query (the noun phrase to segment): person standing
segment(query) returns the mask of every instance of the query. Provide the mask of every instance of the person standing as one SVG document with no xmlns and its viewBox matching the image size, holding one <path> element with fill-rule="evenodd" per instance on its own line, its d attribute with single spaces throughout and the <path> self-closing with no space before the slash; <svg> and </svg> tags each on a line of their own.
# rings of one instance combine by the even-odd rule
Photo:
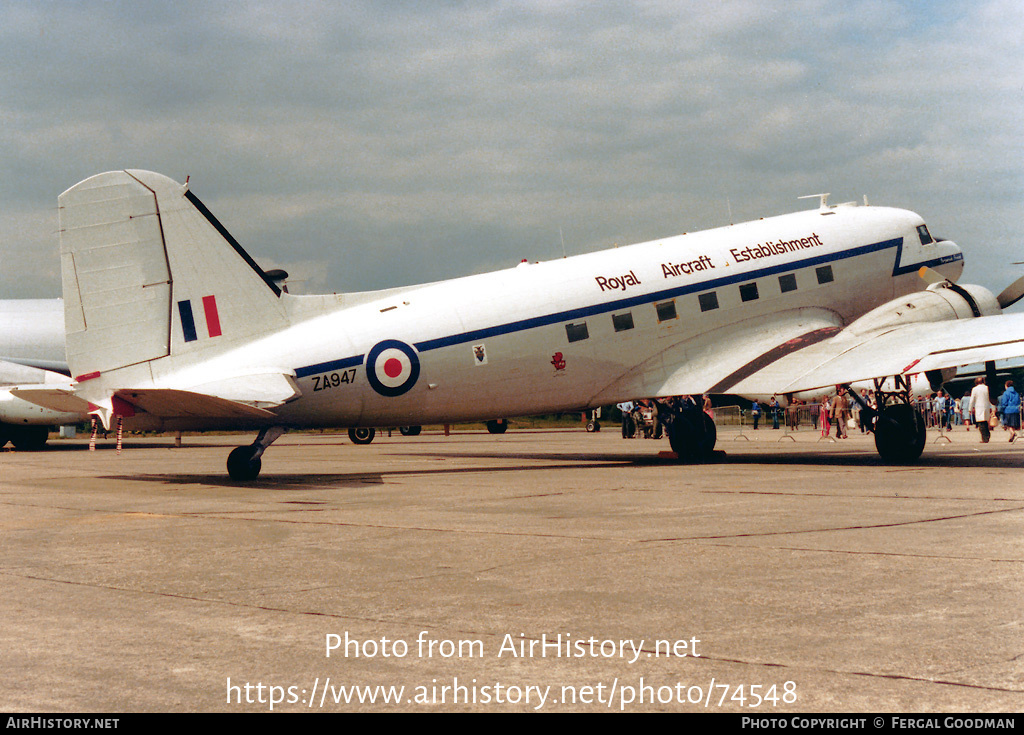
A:
<svg viewBox="0 0 1024 735">
<path fill-rule="evenodd" d="M 971 393 L 970 404 L 970 412 L 979 429 L 982 443 L 988 443 L 990 438 L 989 416 L 992 408 L 989 396 L 989 390 L 983 378 L 979 377 L 975 380 L 975 385 Z"/>
<path fill-rule="evenodd" d="M 1003 424 L 1010 432 L 1009 442 L 1015 442 L 1016 434 L 1020 427 L 1020 420 L 1021 398 L 1015 389 L 1012 380 L 1007 380 L 1005 384 L 1005 390 L 1000 398 L 999 409 Z"/>
<path fill-rule="evenodd" d="M 844 390 L 841 386 L 837 386 L 837 394 L 832 405 L 832 416 L 836 426 L 836 438 L 848 438 L 847 431 L 847 423 L 849 415 L 848 401 Z"/>
<path fill-rule="evenodd" d="M 753 421 L 753 430 L 757 430 L 759 421 L 761 416 L 761 408 L 759 402 L 755 399 L 752 404 L 751 409 L 751 414 Z"/>
</svg>

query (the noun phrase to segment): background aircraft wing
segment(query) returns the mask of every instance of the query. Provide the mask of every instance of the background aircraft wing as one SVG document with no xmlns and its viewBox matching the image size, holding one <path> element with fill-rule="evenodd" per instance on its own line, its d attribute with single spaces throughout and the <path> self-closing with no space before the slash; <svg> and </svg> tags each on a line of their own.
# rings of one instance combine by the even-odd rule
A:
<svg viewBox="0 0 1024 735">
<path fill-rule="evenodd" d="M 863 334 L 851 334 L 846 331 L 783 356 L 718 392 L 746 395 L 779 394 L 814 390 L 852 382 L 939 369 L 1024 356 L 1024 314 L 999 315 L 949 321 L 906 324 Z"/>
</svg>

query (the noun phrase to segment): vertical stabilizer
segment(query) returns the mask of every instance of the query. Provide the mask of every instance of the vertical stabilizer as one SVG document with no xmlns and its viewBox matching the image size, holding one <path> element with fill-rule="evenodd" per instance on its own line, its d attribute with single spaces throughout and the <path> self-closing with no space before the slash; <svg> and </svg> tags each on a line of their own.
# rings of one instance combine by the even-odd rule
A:
<svg viewBox="0 0 1024 735">
<path fill-rule="evenodd" d="M 199 359 L 223 351 L 285 326 L 287 321 L 278 288 L 186 186 L 153 172 L 131 170 L 99 174 L 76 185 L 59 196 L 61 247 L 68 362 L 73 376 L 90 375 L 166 357 Z"/>
</svg>

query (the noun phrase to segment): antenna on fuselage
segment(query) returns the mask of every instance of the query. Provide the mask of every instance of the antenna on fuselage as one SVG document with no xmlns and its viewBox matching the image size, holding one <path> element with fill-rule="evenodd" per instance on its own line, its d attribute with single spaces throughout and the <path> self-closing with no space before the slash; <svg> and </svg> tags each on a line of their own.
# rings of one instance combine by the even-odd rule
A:
<svg viewBox="0 0 1024 735">
<path fill-rule="evenodd" d="M 561 244 L 563 252 L 563 259 L 567 258 L 566 250 L 565 246 L 564 237 L 561 226 L 560 225 L 559 229 Z"/>
<path fill-rule="evenodd" d="M 828 208 L 828 198 L 830 195 L 830 193 L 818 193 L 818 194 L 799 196 L 798 199 L 810 199 L 819 198 L 820 202 L 819 208 L 824 210 Z"/>
</svg>

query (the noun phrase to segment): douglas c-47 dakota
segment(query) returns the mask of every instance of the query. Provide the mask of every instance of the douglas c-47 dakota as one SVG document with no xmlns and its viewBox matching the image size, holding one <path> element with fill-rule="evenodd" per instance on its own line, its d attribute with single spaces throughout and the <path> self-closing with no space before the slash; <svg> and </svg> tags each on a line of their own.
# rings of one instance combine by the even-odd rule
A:
<svg viewBox="0 0 1024 735">
<path fill-rule="evenodd" d="M 228 472 L 235 479 L 256 478 L 265 448 L 290 427 L 369 427 L 480 420 L 588 408 L 639 398 L 658 399 L 673 450 L 684 460 L 699 461 L 714 451 L 715 426 L 707 414 L 671 397 L 705 393 L 778 396 L 895 377 L 897 390 L 880 392 L 876 447 L 887 461 L 913 461 L 923 451 L 925 427 L 909 403 L 907 375 L 925 372 L 937 385 L 955 366 L 1024 355 L 1024 315 L 1001 313 L 1024 293 L 1022 278 L 997 297 L 980 286 L 955 284 L 964 263 L 955 243 L 933 237 L 921 216 L 901 209 L 821 203 L 817 209 L 454 280 L 371 292 L 299 297 L 281 291 L 187 187 L 157 173 L 132 170 L 98 174 L 66 190 L 58 199 L 67 361 L 71 377 L 62 382 L 14 387 L 11 394 L 49 411 L 94 415 L 107 427 L 153 430 L 253 428 L 258 439 L 229 453 Z"/>
</svg>

